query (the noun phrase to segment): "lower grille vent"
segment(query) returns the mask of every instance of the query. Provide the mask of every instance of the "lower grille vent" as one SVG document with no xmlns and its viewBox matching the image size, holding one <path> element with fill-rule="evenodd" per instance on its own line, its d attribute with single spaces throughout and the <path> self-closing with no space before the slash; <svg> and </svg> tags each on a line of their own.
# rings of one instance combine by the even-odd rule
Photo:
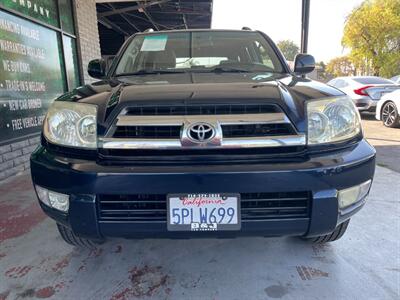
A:
<svg viewBox="0 0 400 300">
<path fill-rule="evenodd" d="M 311 193 L 307 192 L 287 192 L 283 193 L 241 193 L 241 216 L 242 220 L 257 220 L 309 218 L 310 213 L 311 197 Z M 167 207 L 166 202 L 167 196 L 164 194 L 139 194 L 135 195 L 98 195 L 100 219 L 102 221 L 148 221 L 146 222 L 159 221 L 166 222 L 167 218 Z"/>
</svg>

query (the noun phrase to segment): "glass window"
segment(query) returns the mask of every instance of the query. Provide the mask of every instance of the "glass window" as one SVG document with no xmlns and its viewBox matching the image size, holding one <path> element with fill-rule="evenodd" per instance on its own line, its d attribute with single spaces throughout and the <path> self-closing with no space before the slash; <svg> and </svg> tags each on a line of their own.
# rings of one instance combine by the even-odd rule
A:
<svg viewBox="0 0 400 300">
<path fill-rule="evenodd" d="M 57 0 L 34 0 L 36 1 L 30 0 L 1 0 L 1 3 L 4 7 L 9 8 L 24 14 L 35 19 L 50 25 L 57 27 L 59 27 L 58 17 L 57 10 Z"/>
<path fill-rule="evenodd" d="M 63 90 L 64 92 L 68 91 L 67 81 L 67 77 L 66 72 L 64 55 L 62 50 L 63 48 L 62 38 L 62 34 L 60 33 L 57 34 L 58 46 L 58 54 L 60 62 L 60 65 L 62 72 L 61 71 Z"/>
<path fill-rule="evenodd" d="M 266 49 L 261 43 L 257 42 L 255 42 L 255 45 L 258 49 L 257 53 L 259 53 L 260 63 L 262 63 L 267 66 L 271 68 L 274 68 L 274 65 L 269 54 L 269 49 Z"/>
<path fill-rule="evenodd" d="M 283 73 L 284 69 L 276 54 L 268 43 L 261 34 L 254 32 L 222 31 L 206 31 L 204 32 L 182 32 L 160 33 L 138 35 L 130 42 L 117 67 L 116 74 L 131 73 L 142 73 L 154 71 L 165 71 L 170 72 L 175 70 L 180 71 L 203 72 L 212 71 L 217 68 L 234 71 L 257 72 L 270 72 Z"/>
<path fill-rule="evenodd" d="M 342 88 L 346 86 L 347 85 L 345 81 L 341 79 L 338 79 L 335 84 L 335 87 L 340 88 Z"/>
<path fill-rule="evenodd" d="M 329 85 L 334 86 L 332 87 L 336 87 L 336 85 L 337 79 L 333 79 L 329 81 L 328 84 Z"/>
<path fill-rule="evenodd" d="M 46 112 L 51 103 L 68 89 L 72 89 L 80 85 L 80 77 L 76 43 L 76 39 L 69 37 L 67 33 L 74 35 L 74 25 L 71 0 L 0 0 L 1 7 L 6 9 L 0 9 L 0 58 L 2 66 L 0 74 L 0 144 L 7 143 L 26 136 L 36 135 L 40 132 Z M 11 10 L 25 15 L 29 20 L 16 16 Z M 60 18 L 62 26 L 58 23 Z"/>
<path fill-rule="evenodd" d="M 46 112 L 52 101 L 64 92 L 64 85 L 60 42 L 58 38 L 60 34 L 53 30 L 0 10 L 0 24 L 7 24 L 11 26 L 0 26 L 0 55 L 1 61 L 0 84 L 0 143 L 40 132 Z M 31 51 L 24 51 L 28 46 Z"/>
<path fill-rule="evenodd" d="M 65 65 L 67 77 L 68 85 L 70 90 L 80 85 L 80 77 L 79 72 L 77 52 L 76 45 L 76 40 L 64 35 L 63 38 L 64 47 Z"/>
<path fill-rule="evenodd" d="M 372 77 L 363 77 L 353 78 L 353 80 L 359 83 L 364 84 L 393 84 L 393 82 L 389 80 L 383 78 L 371 76 Z"/>
<path fill-rule="evenodd" d="M 73 18 L 73 12 L 71 2 L 71 0 L 59 0 L 60 17 L 61 21 L 62 30 L 72 34 L 76 33 L 75 32 Z"/>
<path fill-rule="evenodd" d="M 343 80 L 339 79 L 335 82 L 335 87 L 340 88 L 342 85 Z"/>
</svg>

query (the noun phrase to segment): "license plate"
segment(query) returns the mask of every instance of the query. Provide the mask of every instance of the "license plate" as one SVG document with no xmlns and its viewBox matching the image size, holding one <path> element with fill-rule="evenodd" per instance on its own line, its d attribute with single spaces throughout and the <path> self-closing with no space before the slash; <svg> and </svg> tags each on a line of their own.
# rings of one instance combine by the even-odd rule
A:
<svg viewBox="0 0 400 300">
<path fill-rule="evenodd" d="M 167 196 L 168 215 L 167 219 L 168 223 L 167 227 L 169 231 L 212 231 L 239 230 L 241 226 L 240 221 L 240 194 L 217 194 L 172 194 Z"/>
</svg>

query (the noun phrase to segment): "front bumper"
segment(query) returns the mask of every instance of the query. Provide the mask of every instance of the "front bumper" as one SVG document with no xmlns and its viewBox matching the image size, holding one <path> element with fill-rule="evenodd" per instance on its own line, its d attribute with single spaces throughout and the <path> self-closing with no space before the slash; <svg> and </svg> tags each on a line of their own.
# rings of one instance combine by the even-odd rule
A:
<svg viewBox="0 0 400 300">
<path fill-rule="evenodd" d="M 41 147 L 31 155 L 31 168 L 33 183 L 57 192 L 70 195 L 70 209 L 67 215 L 41 204 L 44 211 L 52 218 L 70 228 L 79 236 L 99 239 L 107 237 L 152 238 L 165 237 L 174 238 L 254 236 L 273 236 L 294 235 L 311 237 L 332 232 L 336 226 L 357 212 L 364 203 L 364 199 L 343 211 L 338 210 L 337 190 L 357 185 L 373 178 L 375 167 L 375 149 L 364 140 L 345 149 L 310 155 L 302 161 L 275 163 L 228 165 L 176 166 L 120 166 L 104 165 L 95 161 L 67 158 L 53 154 Z M 274 193 L 308 191 L 311 195 L 309 216 L 300 218 L 279 218 L 260 220 L 242 220 L 241 231 L 200 232 L 168 232 L 166 221 L 107 221 L 100 218 L 98 195 L 162 194 L 179 193 Z"/>
</svg>

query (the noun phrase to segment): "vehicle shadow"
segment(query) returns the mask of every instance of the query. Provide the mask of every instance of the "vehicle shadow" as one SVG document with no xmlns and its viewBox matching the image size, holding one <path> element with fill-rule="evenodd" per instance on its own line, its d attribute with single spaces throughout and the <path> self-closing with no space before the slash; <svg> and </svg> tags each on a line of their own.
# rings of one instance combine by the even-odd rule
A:
<svg viewBox="0 0 400 300">
<path fill-rule="evenodd" d="M 361 113 L 360 115 L 362 120 L 364 120 L 375 121 L 380 122 L 380 121 L 376 119 L 375 114 L 376 113 Z"/>
</svg>

